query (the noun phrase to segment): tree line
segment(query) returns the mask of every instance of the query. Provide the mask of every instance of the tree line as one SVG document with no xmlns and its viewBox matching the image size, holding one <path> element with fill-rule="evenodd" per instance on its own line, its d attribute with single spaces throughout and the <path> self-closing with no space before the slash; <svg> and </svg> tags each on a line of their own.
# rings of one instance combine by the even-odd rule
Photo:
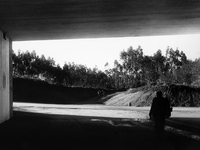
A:
<svg viewBox="0 0 200 150">
<path fill-rule="evenodd" d="M 84 65 L 72 63 L 65 63 L 62 69 L 59 65 L 55 64 L 55 62 L 52 57 L 45 58 L 45 55 L 38 56 L 35 51 L 29 52 L 30 51 L 22 52 L 18 51 L 17 55 L 13 52 L 12 58 L 13 64 L 13 76 L 16 77 L 30 78 L 35 79 L 44 80 L 52 84 L 63 85 L 69 87 L 87 87 L 107 89 L 125 89 L 137 87 L 147 85 L 164 83 L 167 84 L 172 84 L 170 83 L 198 86 L 200 86 L 200 58 L 193 61 L 192 60 L 188 60 L 186 55 L 183 51 L 175 50 L 169 47 L 168 47 L 164 56 L 160 49 L 152 56 L 148 56 L 143 54 L 143 50 L 140 46 L 137 48 L 129 47 L 126 51 L 124 50 L 120 52 L 120 60 L 115 60 L 113 68 L 107 68 L 110 64 L 106 63 L 105 67 L 107 67 L 106 71 L 102 71 L 97 68 L 89 68 Z"/>
</svg>

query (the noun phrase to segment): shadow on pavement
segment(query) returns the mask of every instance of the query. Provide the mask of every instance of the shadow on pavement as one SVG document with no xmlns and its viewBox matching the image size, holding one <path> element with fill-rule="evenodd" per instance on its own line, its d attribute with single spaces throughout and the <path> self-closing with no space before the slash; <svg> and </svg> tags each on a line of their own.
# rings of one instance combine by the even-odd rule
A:
<svg viewBox="0 0 200 150">
<path fill-rule="evenodd" d="M 187 131 L 198 135 L 198 139 L 200 140 L 200 118 L 194 118 L 190 117 L 190 118 L 177 117 L 173 117 L 169 119 L 166 124 L 174 128 L 178 128 L 180 130 Z"/>
<path fill-rule="evenodd" d="M 91 150 L 130 150 L 136 149 L 142 150 L 159 149 L 174 150 L 199 149 L 200 144 L 196 141 L 170 132 L 166 132 L 164 138 L 160 139 L 156 138 L 154 134 L 153 125 L 149 122 L 143 122 L 139 120 L 131 120 L 119 118 L 88 117 L 77 116 L 63 115 L 55 115 L 34 113 L 14 111 L 14 115 L 13 118 L 0 125 L 0 145 L 3 150 L 8 150 L 6 149 L 15 150 L 37 150 L 58 150 L 62 149 L 77 150 L 84 149 Z M 130 126 L 125 126 L 128 124 L 133 124 Z"/>
</svg>

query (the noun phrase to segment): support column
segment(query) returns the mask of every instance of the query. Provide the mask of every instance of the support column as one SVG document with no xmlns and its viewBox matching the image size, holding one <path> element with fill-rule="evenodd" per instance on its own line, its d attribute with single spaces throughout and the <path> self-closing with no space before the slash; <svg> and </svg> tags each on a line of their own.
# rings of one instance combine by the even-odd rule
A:
<svg viewBox="0 0 200 150">
<path fill-rule="evenodd" d="M 13 107 L 12 100 L 12 43 L 4 33 L 0 31 L 0 123 L 1 123 L 7 120 L 11 117 L 12 117 L 12 105 Z"/>
</svg>

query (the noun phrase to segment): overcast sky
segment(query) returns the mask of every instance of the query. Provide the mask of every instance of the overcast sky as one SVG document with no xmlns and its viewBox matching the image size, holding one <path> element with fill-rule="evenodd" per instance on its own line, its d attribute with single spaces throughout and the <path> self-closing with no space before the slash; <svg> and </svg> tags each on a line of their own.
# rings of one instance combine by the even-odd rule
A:
<svg viewBox="0 0 200 150">
<path fill-rule="evenodd" d="M 28 50 L 30 51 L 35 50 L 37 55 L 41 56 L 43 53 L 47 59 L 49 56 L 54 58 L 55 62 L 62 67 L 65 62 L 73 62 L 77 64 L 81 64 L 91 68 L 98 67 L 98 69 L 104 70 L 104 65 L 108 62 L 111 68 L 113 65 L 115 59 L 119 60 L 119 56 L 121 51 L 126 50 L 131 46 L 135 49 L 140 45 L 143 49 L 144 55 L 152 56 L 158 49 L 162 50 L 163 55 L 165 55 L 166 50 L 168 46 L 176 50 L 177 48 L 185 53 L 188 58 L 194 60 L 200 57 L 200 33 L 195 35 L 163 36 L 136 37 L 118 38 L 109 38 L 89 39 L 63 40 L 33 41 L 13 42 L 13 49 L 16 54 L 19 50 L 24 51 Z"/>
</svg>

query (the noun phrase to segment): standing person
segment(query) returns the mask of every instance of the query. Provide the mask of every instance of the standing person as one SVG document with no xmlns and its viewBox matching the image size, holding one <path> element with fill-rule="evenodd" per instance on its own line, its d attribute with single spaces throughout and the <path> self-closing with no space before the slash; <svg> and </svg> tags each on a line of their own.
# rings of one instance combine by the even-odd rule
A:
<svg viewBox="0 0 200 150">
<path fill-rule="evenodd" d="M 156 96 L 153 100 L 149 114 L 150 118 L 150 119 L 154 119 L 154 122 L 156 134 L 157 135 L 160 137 L 161 136 L 163 136 L 164 132 L 165 123 L 165 119 L 170 117 L 171 113 L 170 103 L 169 103 L 168 99 L 163 97 L 161 91 L 157 91 Z"/>
</svg>

